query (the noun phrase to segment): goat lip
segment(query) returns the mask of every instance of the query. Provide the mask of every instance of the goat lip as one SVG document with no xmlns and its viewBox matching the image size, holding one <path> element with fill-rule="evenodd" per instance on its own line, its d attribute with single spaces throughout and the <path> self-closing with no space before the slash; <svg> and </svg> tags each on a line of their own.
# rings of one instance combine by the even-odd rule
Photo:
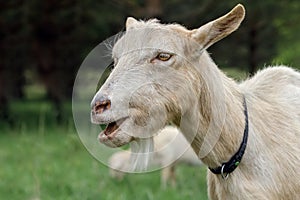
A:
<svg viewBox="0 0 300 200">
<path fill-rule="evenodd" d="M 103 136 L 101 137 L 107 137 L 105 138 L 110 139 L 114 138 L 114 137 L 118 131 L 121 125 L 127 118 L 127 117 L 123 118 L 122 118 L 116 121 L 111 122 L 107 124 L 106 128 L 99 134 Z"/>
</svg>

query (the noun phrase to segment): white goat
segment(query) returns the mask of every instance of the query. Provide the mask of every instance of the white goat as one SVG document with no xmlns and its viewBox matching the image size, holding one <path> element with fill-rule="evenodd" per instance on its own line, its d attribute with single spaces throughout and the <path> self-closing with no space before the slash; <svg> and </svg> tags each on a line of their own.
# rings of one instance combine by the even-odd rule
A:
<svg viewBox="0 0 300 200">
<path fill-rule="evenodd" d="M 162 168 L 161 177 L 161 184 L 164 189 L 169 182 L 174 188 L 176 184 L 175 168 L 177 164 L 186 164 L 192 166 L 201 166 L 202 164 L 184 137 L 177 128 L 168 126 L 161 130 L 154 138 L 154 143 L 155 145 L 153 158 L 149 164 L 151 168 Z M 122 180 L 125 172 L 131 171 L 131 165 L 130 158 L 131 154 L 130 151 L 121 151 L 113 154 L 109 159 L 110 175 L 118 180 Z"/>
<path fill-rule="evenodd" d="M 138 142 L 148 148 L 140 148 L 140 152 L 145 152 L 151 149 L 151 137 L 170 122 L 178 126 L 200 159 L 212 170 L 208 172 L 208 191 L 210 199 L 247 200 L 259 199 L 264 200 L 300 200 L 300 158 L 300 73 L 284 66 L 268 68 L 259 72 L 252 78 L 242 83 L 238 84 L 221 72 L 206 51 L 209 46 L 230 34 L 237 29 L 244 18 L 245 12 L 243 5 L 238 5 L 231 12 L 224 16 L 206 24 L 195 30 L 188 30 L 182 26 L 176 24 L 162 25 L 156 19 L 145 22 L 128 18 L 126 24 L 126 33 L 118 40 L 113 49 L 113 57 L 115 61 L 115 68 L 93 99 L 91 116 L 93 123 L 108 124 L 107 128 L 98 136 L 101 143 L 111 147 L 117 147 L 133 141 Z M 148 164 L 143 160 L 142 165 Z"/>
</svg>

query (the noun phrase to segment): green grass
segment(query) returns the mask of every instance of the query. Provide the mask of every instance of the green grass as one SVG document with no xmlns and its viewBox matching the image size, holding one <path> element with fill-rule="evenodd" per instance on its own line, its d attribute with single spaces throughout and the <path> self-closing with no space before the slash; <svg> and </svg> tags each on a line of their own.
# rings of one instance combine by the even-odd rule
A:
<svg viewBox="0 0 300 200">
<path fill-rule="evenodd" d="M 159 172 L 154 172 L 143 174 L 128 174 L 123 181 L 117 181 L 109 177 L 108 172 L 108 168 L 94 159 L 84 148 L 76 134 L 72 133 L 66 133 L 65 128 L 56 128 L 45 134 L 39 134 L 32 130 L 27 133 L 20 134 L 11 130 L 5 134 L 0 134 L 0 193 L 1 199 L 19 200 L 30 199 L 41 199 L 45 200 L 50 199 L 76 200 L 93 199 L 109 200 L 156 199 L 207 199 L 206 192 L 206 183 L 205 179 L 206 173 L 206 168 L 196 168 L 185 166 L 181 166 L 177 168 L 177 184 L 176 188 L 161 189 L 160 184 L 160 176 Z"/>
<path fill-rule="evenodd" d="M 14 121 L 14 127 L 10 127 L 3 122 L 0 122 L 0 199 L 19 200 L 69 200 L 104 200 L 167 199 L 207 199 L 206 190 L 206 168 L 194 168 L 186 166 L 181 166 L 177 168 L 177 184 L 176 188 L 169 187 L 165 189 L 161 189 L 160 184 L 160 171 L 143 174 L 128 174 L 123 181 L 116 181 L 109 176 L 107 167 L 93 158 L 84 147 L 75 131 L 70 110 L 70 104 L 66 104 L 66 122 L 61 125 L 56 124 L 52 106 L 47 101 L 26 100 L 28 101 L 14 101 L 11 108 Z"/>
</svg>

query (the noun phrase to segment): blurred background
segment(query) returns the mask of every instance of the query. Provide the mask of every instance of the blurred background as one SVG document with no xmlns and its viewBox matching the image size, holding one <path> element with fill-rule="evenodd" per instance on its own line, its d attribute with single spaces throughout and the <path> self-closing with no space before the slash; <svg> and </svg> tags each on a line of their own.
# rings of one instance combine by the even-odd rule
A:
<svg viewBox="0 0 300 200">
<path fill-rule="evenodd" d="M 76 0 L 12 0 L 0 2 L 0 196 L 4 199 L 144 199 L 206 199 L 205 168 L 191 168 L 187 166 L 179 167 L 177 171 L 177 184 L 175 188 L 171 187 L 161 190 L 159 183 L 160 176 L 158 172 L 141 175 L 126 176 L 123 181 L 115 181 L 108 176 L 108 168 L 92 158 L 84 148 L 77 136 L 72 117 L 71 103 L 73 84 L 77 71 L 85 57 L 94 47 L 107 38 L 123 30 L 125 21 L 129 15 L 141 19 L 158 18 L 164 23 L 179 23 L 190 29 L 196 28 L 226 13 L 238 3 L 242 3 L 246 8 L 246 18 L 239 30 L 208 50 L 216 63 L 230 76 L 237 80 L 253 75 L 258 69 L 274 64 L 284 64 L 300 69 L 300 24 L 300 1 L 296 0 L 277 1 L 273 0 L 230 0 L 226 1 L 206 0 L 112 0 L 108 1 Z"/>
</svg>

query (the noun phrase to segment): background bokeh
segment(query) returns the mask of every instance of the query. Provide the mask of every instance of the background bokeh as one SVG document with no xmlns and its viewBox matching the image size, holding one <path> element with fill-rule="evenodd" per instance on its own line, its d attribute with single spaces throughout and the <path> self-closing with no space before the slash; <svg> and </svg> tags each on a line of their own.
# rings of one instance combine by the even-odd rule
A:
<svg viewBox="0 0 300 200">
<path fill-rule="evenodd" d="M 242 3 L 246 8 L 246 18 L 239 30 L 210 48 L 209 52 L 217 64 L 229 75 L 238 80 L 252 75 L 259 69 L 272 64 L 284 64 L 300 69 L 300 24 L 300 1 L 296 0 L 277 1 L 273 0 L 230 0 L 226 1 L 208 0 L 172 0 L 168 1 L 156 0 L 97 0 L 43 0 L 12 0 L 0 2 L 0 196 L 6 199 L 63 199 L 189 199 L 206 199 L 205 169 L 191 169 L 187 167 L 179 168 L 177 189 L 161 190 L 159 186 L 159 173 L 130 176 L 122 182 L 116 182 L 109 178 L 107 168 L 96 161 L 87 153 L 76 135 L 71 110 L 71 101 L 74 80 L 78 69 L 84 59 L 93 48 L 108 37 L 124 30 L 124 24 L 127 17 L 132 16 L 141 19 L 158 18 L 164 23 L 181 23 L 191 30 L 226 13 L 238 3 Z"/>
</svg>

